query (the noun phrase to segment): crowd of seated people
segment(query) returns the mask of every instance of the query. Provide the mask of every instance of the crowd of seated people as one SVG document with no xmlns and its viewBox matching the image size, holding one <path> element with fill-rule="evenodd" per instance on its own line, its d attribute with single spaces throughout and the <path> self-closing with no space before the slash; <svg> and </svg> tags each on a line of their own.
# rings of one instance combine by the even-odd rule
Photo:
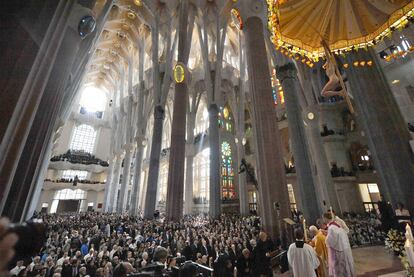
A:
<svg viewBox="0 0 414 277">
<path fill-rule="evenodd" d="M 73 183 L 74 181 L 74 179 L 62 178 L 54 180 L 50 179 L 46 179 L 43 181 L 47 182 L 62 183 Z M 105 184 L 105 182 L 94 181 L 90 180 L 77 179 L 77 183 L 86 184 Z"/>
<path fill-rule="evenodd" d="M 333 130 L 328 128 L 326 124 L 324 124 L 322 125 L 323 131 L 319 134 L 323 137 L 324 137 L 336 134 L 340 135 L 344 135 L 343 131 L 335 131 Z"/>
<path fill-rule="evenodd" d="M 161 220 L 144 220 L 138 217 L 118 214 L 103 214 L 90 212 L 81 214 L 54 215 L 41 215 L 43 221 L 47 224 L 46 243 L 37 256 L 24 260 L 14 261 L 9 268 L 12 275 L 21 276 L 68 277 L 112 277 L 125 276 L 129 273 L 149 271 L 161 266 L 162 270 L 167 270 L 168 275 L 141 275 L 145 276 L 184 276 L 174 274 L 179 264 L 186 260 L 192 260 L 191 264 L 200 265 L 198 272 L 203 271 L 204 276 L 254 276 L 267 273 L 271 271 L 270 258 L 265 255 L 276 247 L 264 232 L 260 232 L 260 220 L 254 216 L 246 217 L 223 215 L 218 219 L 214 220 L 199 216 L 188 216 L 178 222 L 165 222 Z M 208 268 L 214 268 L 214 273 L 209 272 Z"/>
<path fill-rule="evenodd" d="M 341 167 L 339 168 L 336 163 L 333 163 L 331 169 L 331 176 L 334 177 L 341 177 L 350 176 L 354 176 L 354 174 L 353 172 L 349 172 L 344 170 L 344 167 Z"/>
<path fill-rule="evenodd" d="M 208 199 L 205 197 L 194 197 L 193 199 L 193 203 L 196 204 L 205 204 L 209 203 Z"/>
<path fill-rule="evenodd" d="M 376 244 L 380 244 L 384 241 L 385 233 L 382 227 L 382 224 L 377 215 L 374 211 L 373 213 L 366 213 L 362 214 L 352 213 L 345 213 L 344 218 L 349 228 L 349 237 L 352 248 L 353 247 Z"/>
<path fill-rule="evenodd" d="M 102 165 L 100 166 L 108 167 L 109 165 L 107 161 L 104 161 L 87 152 L 81 151 L 68 150 L 66 153 L 52 157 L 50 161 L 52 162 L 61 161 L 67 161 L 71 163 L 82 164 L 90 165 L 91 164 Z"/>
</svg>

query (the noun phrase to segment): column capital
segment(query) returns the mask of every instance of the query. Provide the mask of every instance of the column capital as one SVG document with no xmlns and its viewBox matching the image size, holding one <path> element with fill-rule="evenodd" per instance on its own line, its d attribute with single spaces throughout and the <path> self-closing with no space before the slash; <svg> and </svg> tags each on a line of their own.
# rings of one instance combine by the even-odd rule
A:
<svg viewBox="0 0 414 277">
<path fill-rule="evenodd" d="M 297 71 L 296 67 L 292 62 L 288 62 L 288 63 L 276 67 L 276 73 L 277 77 L 281 83 L 285 80 L 288 79 L 295 79 L 297 76 Z"/>
<path fill-rule="evenodd" d="M 241 19 L 244 23 L 245 22 L 250 18 L 255 17 L 260 18 L 263 22 L 264 26 L 267 26 L 267 6 L 265 2 L 266 1 L 258 0 L 245 0 L 241 1 L 238 1 L 234 6 L 238 11 L 240 13 Z"/>
</svg>

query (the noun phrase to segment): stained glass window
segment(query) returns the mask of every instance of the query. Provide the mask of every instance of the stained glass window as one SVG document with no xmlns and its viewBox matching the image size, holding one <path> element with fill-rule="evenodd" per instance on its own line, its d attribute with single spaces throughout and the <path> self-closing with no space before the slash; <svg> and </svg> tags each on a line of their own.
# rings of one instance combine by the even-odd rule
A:
<svg viewBox="0 0 414 277">
<path fill-rule="evenodd" d="M 220 107 L 220 110 L 218 116 L 218 120 L 219 128 L 221 128 L 227 131 L 228 132 L 233 132 L 233 124 L 232 113 L 229 107 L 227 105 L 223 107 Z"/>
<path fill-rule="evenodd" d="M 284 92 L 282 87 L 279 81 L 276 76 L 276 71 L 274 68 L 272 71 L 271 81 L 272 87 L 272 93 L 274 104 L 277 105 L 280 103 L 283 105 L 285 101 L 284 98 Z"/>
<path fill-rule="evenodd" d="M 225 141 L 221 143 L 221 148 L 222 162 L 221 167 L 222 189 L 222 199 L 225 200 L 235 199 L 236 197 L 235 187 L 234 180 L 234 174 L 232 156 L 232 152 L 230 144 L 226 141 Z"/>
</svg>

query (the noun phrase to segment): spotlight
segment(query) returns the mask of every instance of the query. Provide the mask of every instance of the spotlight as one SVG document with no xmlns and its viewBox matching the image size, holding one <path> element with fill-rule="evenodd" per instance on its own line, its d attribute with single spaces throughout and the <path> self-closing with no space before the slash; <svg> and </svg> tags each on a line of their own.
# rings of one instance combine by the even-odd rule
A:
<svg viewBox="0 0 414 277">
<path fill-rule="evenodd" d="M 370 66 L 372 66 L 373 62 L 370 60 L 371 61 L 367 61 L 367 65 Z"/>
<path fill-rule="evenodd" d="M 362 61 L 358 64 L 360 64 L 360 66 L 365 66 L 366 62 L 364 61 Z"/>
<path fill-rule="evenodd" d="M 359 63 L 360 62 L 356 61 L 352 64 L 356 67 L 358 67 Z"/>
<path fill-rule="evenodd" d="M 350 66 L 348 65 L 350 64 L 347 63 L 343 64 L 344 69 L 345 68 L 348 68 Z"/>
</svg>

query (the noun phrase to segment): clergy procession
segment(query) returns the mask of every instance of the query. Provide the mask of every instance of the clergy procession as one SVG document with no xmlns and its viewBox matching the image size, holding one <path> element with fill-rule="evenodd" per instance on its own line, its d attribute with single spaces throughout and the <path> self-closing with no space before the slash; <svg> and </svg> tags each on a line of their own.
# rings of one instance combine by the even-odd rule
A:
<svg viewBox="0 0 414 277">
<path fill-rule="evenodd" d="M 199 276 L 222 277 L 371 277 L 414 276 L 414 249 L 412 231 L 414 200 L 414 0 L 27 0 L 2 2 L 0 9 L 0 276 L 35 277 L 128 277 L 155 276 L 182 277 Z"/>
</svg>

